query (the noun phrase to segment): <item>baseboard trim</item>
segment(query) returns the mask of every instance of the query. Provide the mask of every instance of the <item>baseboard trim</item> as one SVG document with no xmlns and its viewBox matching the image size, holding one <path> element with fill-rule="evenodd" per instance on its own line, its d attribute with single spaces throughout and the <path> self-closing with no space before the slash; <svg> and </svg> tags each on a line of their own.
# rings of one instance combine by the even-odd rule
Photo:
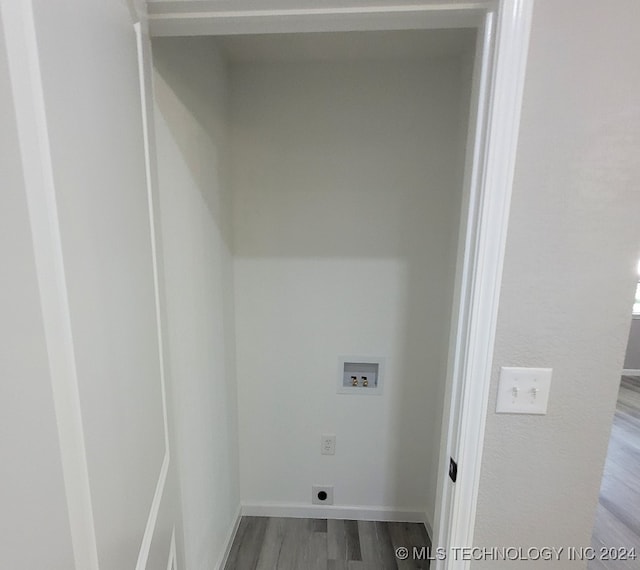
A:
<svg viewBox="0 0 640 570">
<path fill-rule="evenodd" d="M 623 369 L 622 371 L 622 375 L 629 376 L 640 376 L 640 369 Z"/>
<path fill-rule="evenodd" d="M 424 525 L 430 540 L 433 542 L 433 525 L 428 514 L 424 511 L 422 521 Z"/>
<path fill-rule="evenodd" d="M 216 570 L 224 570 L 228 560 L 232 546 L 234 540 L 238 529 L 243 512 L 242 505 L 238 505 L 233 524 L 226 538 L 225 549 L 217 565 L 215 566 Z"/>
<path fill-rule="evenodd" d="M 302 518 L 323 518 L 357 520 L 365 520 L 399 522 L 414 522 L 426 524 L 427 519 L 425 511 L 407 510 L 399 508 L 375 507 L 320 505 L 273 503 L 242 504 L 242 516 L 256 516 Z"/>
</svg>

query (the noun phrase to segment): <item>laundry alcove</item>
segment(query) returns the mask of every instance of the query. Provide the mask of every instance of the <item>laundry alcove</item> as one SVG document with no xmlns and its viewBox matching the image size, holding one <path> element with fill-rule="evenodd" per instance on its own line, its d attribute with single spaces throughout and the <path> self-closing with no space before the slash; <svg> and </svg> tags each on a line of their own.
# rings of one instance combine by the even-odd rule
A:
<svg viewBox="0 0 640 570">
<path fill-rule="evenodd" d="M 153 39 L 158 165 L 174 428 L 184 512 L 185 540 L 197 542 L 198 523 L 213 516 L 227 521 L 239 500 L 246 515 L 304 516 L 433 522 L 460 220 L 463 209 L 463 180 L 475 37 L 473 29 L 445 29 Z M 337 393 L 340 358 L 347 355 L 385 359 L 384 390 L 377 396 Z M 312 486 L 333 486 L 333 506 L 312 505 Z M 321 455 L 321 434 L 336 435 L 336 455 Z M 194 348 L 194 334 L 211 349 L 205 353 Z"/>
</svg>

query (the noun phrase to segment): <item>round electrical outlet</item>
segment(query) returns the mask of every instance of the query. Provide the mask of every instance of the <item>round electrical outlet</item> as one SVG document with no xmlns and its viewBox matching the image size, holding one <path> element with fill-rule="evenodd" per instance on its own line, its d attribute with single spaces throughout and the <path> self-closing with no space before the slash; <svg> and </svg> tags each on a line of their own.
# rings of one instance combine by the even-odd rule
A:
<svg viewBox="0 0 640 570">
<path fill-rule="evenodd" d="M 329 505 L 333 505 L 333 485 L 313 485 L 312 490 L 311 498 L 313 504 Z"/>
</svg>

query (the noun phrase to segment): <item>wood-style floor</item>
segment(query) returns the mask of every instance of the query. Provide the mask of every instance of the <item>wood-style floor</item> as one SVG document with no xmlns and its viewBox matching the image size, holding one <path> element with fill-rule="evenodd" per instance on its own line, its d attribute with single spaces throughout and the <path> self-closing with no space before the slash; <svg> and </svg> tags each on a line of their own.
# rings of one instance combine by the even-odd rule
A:
<svg viewBox="0 0 640 570">
<path fill-rule="evenodd" d="M 600 493 L 597 515 L 592 540 L 592 547 L 598 551 L 601 547 L 626 548 L 635 548 L 639 559 L 627 561 L 612 561 L 594 560 L 589 563 L 588 570 L 617 569 L 640 569 L 640 378 L 623 376 L 621 383 Z"/>
<path fill-rule="evenodd" d="M 243 517 L 233 543 L 225 570 L 351 570 L 426 569 L 430 567 L 427 560 L 401 560 L 396 557 L 395 550 L 400 547 L 407 547 L 411 553 L 413 548 L 430 547 L 430 541 L 423 524 L 409 523 L 339 520 L 254 517 Z"/>
</svg>

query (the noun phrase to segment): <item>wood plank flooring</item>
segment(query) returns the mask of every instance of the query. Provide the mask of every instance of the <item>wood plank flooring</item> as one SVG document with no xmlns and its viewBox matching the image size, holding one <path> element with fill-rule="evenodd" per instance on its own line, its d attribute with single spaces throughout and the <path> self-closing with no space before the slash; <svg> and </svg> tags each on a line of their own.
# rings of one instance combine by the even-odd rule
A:
<svg viewBox="0 0 640 570">
<path fill-rule="evenodd" d="M 640 378 L 623 376 L 621 382 L 601 488 L 598 508 L 592 540 L 592 547 L 597 550 L 604 546 L 609 547 L 635 548 L 640 558 Z M 593 561 L 589 563 L 588 570 L 619 569 L 640 569 L 640 560 L 630 561 Z"/>
<path fill-rule="evenodd" d="M 366 521 L 253 517 L 242 517 L 225 570 L 394 570 L 427 569 L 429 565 L 427 560 L 398 560 L 394 554 L 397 547 L 430 547 L 430 541 L 423 525 L 412 523 L 394 523 Z M 598 551 L 602 546 L 633 548 L 640 556 L 640 378 L 622 377 L 601 489 L 598 509 L 591 546 Z M 640 568 L 640 561 L 609 561 L 595 560 L 589 562 L 588 570 L 623 570 Z"/>
<path fill-rule="evenodd" d="M 370 521 L 252 517 L 242 517 L 225 570 L 392 570 L 429 569 L 429 560 L 398 560 L 395 555 L 395 548 L 402 547 L 428 548 L 431 544 L 424 525 L 415 523 L 380 522 Z"/>
</svg>

